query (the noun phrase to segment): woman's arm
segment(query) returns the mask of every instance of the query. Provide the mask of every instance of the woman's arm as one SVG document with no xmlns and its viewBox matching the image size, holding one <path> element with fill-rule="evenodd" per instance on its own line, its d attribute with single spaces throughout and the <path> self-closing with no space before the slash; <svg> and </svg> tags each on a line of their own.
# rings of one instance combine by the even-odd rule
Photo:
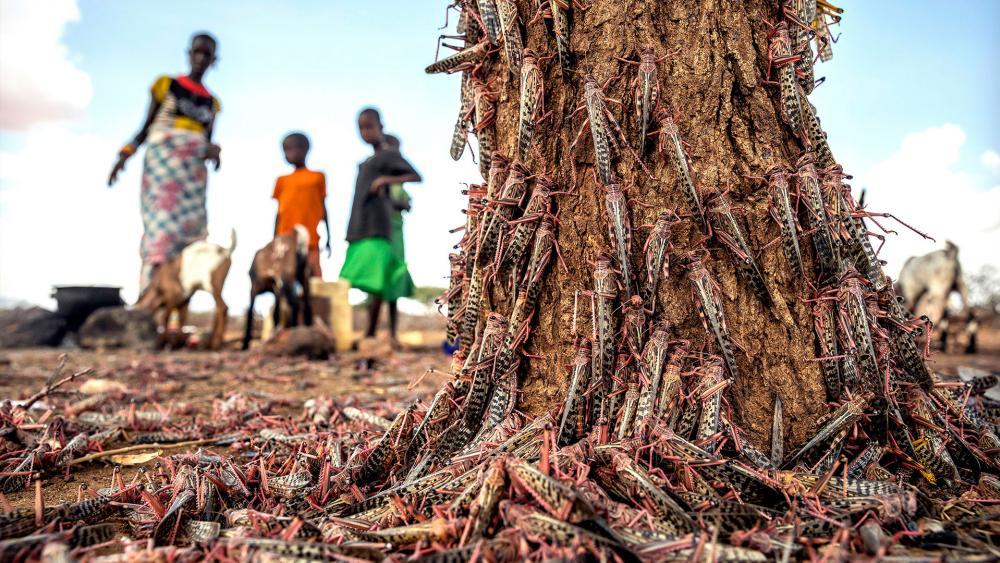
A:
<svg viewBox="0 0 1000 563">
<path fill-rule="evenodd" d="M 215 170 L 219 170 L 221 163 L 221 149 L 218 145 L 211 142 L 214 129 L 215 117 L 214 115 L 206 130 L 206 138 L 209 143 L 206 154 L 205 160 L 213 162 Z"/>
<path fill-rule="evenodd" d="M 135 153 L 138 148 L 146 139 L 150 128 L 160 107 L 161 103 L 152 94 L 143 125 L 130 143 L 126 145 L 120 150 L 118 158 L 109 176 L 108 185 L 110 188 L 117 180 L 118 174 L 124 169 L 126 161 Z"/>
</svg>

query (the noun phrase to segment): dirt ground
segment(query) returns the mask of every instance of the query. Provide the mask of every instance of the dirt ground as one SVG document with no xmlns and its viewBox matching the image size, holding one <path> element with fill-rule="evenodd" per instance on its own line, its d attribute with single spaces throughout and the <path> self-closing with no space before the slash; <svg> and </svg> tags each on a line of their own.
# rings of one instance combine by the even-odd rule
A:
<svg viewBox="0 0 1000 563">
<path fill-rule="evenodd" d="M 59 363 L 61 355 L 66 354 L 65 374 L 89 368 L 93 371 L 62 389 L 60 393 L 35 405 L 38 415 L 55 406 L 58 412 L 87 396 L 79 390 L 89 380 L 104 380 L 122 383 L 126 391 L 108 400 L 119 405 L 134 403 L 137 410 L 157 409 L 179 419 L 209 416 L 220 403 L 237 392 L 272 404 L 269 415 L 277 421 L 301 418 L 306 400 L 327 396 L 340 406 L 353 406 L 381 416 L 389 416 L 416 400 L 427 401 L 446 379 L 451 359 L 439 349 L 443 335 L 434 326 L 408 320 L 409 340 L 425 344 L 395 353 L 383 344 L 365 343 L 364 353 L 350 352 L 326 361 L 265 357 L 258 352 L 223 351 L 218 353 L 186 351 L 147 353 L 123 351 L 101 352 L 78 350 L 37 349 L 0 352 L 0 400 L 23 400 L 42 388 Z M 44 479 L 42 493 L 46 506 L 76 500 L 82 485 L 92 490 L 108 485 L 114 467 L 102 460 L 75 467 L 69 476 Z M 960 366 L 1000 372 L 1000 335 L 990 333 L 981 338 L 981 353 L 972 355 L 935 353 L 932 359 L 933 368 L 945 376 L 954 376 Z M 33 486 L 26 490 L 6 495 L 6 502 L 13 507 L 31 506 L 34 500 Z M 135 466 L 122 471 L 127 481 L 135 472 Z M 378 357 L 372 367 L 365 358 Z M 185 451 L 172 449 L 163 454 Z"/>
<path fill-rule="evenodd" d="M 368 342 L 363 345 L 364 354 L 354 351 L 323 362 L 294 358 L 268 358 L 257 352 L 224 351 L 219 353 L 188 351 L 148 353 L 126 351 L 102 352 L 79 350 L 39 349 L 0 351 L 0 400 L 23 400 L 42 389 L 65 353 L 64 375 L 89 368 L 93 371 L 60 389 L 59 393 L 34 405 L 36 417 L 53 407 L 61 414 L 67 406 L 86 398 L 86 382 L 96 380 L 122 383 L 126 391 L 112 394 L 108 401 L 117 408 L 134 402 L 136 410 L 161 410 L 177 421 L 209 418 L 219 403 L 237 393 L 272 404 L 268 414 L 277 421 L 301 418 L 305 401 L 327 396 L 340 406 L 353 406 L 381 416 L 392 416 L 403 406 L 431 397 L 445 379 L 451 361 L 439 348 L 444 332 L 411 330 L 403 340 L 426 343 L 422 346 L 412 346 L 408 351 L 392 352 L 386 344 Z M 107 461 L 98 461 L 74 467 L 70 476 L 45 479 L 41 487 L 46 506 L 76 500 L 81 484 L 92 491 L 108 485 L 114 467 Z M 30 507 L 34 501 L 33 486 L 26 490 L 5 495 L 12 507 Z M 136 471 L 134 467 L 122 471 L 127 481 Z M 373 365 L 366 359 L 373 354 L 379 358 Z M 9 509 L 0 497 L 0 511 Z M 185 451 L 181 450 L 164 451 L 164 455 Z M 111 449 L 122 444 L 110 444 Z"/>
</svg>

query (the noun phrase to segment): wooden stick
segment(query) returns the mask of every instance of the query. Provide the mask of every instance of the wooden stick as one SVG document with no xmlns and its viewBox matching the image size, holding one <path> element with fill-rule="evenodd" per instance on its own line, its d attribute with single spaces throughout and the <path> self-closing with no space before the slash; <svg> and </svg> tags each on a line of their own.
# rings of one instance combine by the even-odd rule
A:
<svg viewBox="0 0 1000 563">
<path fill-rule="evenodd" d="M 135 445 L 94 453 L 72 460 L 69 465 L 71 466 L 80 464 L 115 455 L 124 454 L 146 450 L 157 449 L 168 450 L 200 445 L 217 441 L 221 438 L 205 438 L 203 439 L 193 440 L 169 444 L 160 444 L 156 443 Z"/>
<path fill-rule="evenodd" d="M 78 377 L 89 374 L 93 371 L 91 368 L 87 368 L 74 373 L 54 383 L 47 383 L 45 388 L 31 396 L 23 405 L 22 408 L 26 411 L 30 410 L 30 408 L 34 403 L 50 394 L 59 387 L 67 383 L 71 382 Z"/>
</svg>

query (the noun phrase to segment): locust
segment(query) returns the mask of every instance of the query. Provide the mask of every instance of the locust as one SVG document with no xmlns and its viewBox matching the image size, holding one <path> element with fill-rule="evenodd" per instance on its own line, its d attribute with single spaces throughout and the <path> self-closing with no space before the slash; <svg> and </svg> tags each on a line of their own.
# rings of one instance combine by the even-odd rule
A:
<svg viewBox="0 0 1000 563">
<path fill-rule="evenodd" d="M 687 343 L 682 341 L 669 355 L 664 366 L 658 393 L 658 397 L 654 397 L 654 417 L 664 419 L 668 413 L 669 405 L 678 399 L 681 386 L 680 374 L 682 370 L 684 358 L 687 354 Z"/>
<path fill-rule="evenodd" d="M 477 327 L 480 319 L 480 308 L 482 299 L 483 279 L 484 275 L 483 268 L 476 260 L 469 278 L 470 279 L 464 304 L 464 311 L 461 318 L 461 329 L 459 335 L 459 343 L 463 353 L 467 353 L 476 340 Z"/>
<path fill-rule="evenodd" d="M 600 413 L 603 407 L 604 393 L 612 376 L 612 369 L 614 362 L 614 344 L 613 335 L 615 331 L 613 309 L 618 294 L 617 279 L 611 267 L 611 259 L 605 254 L 600 254 L 595 261 L 594 272 L 594 295 L 596 303 L 596 316 L 595 321 L 597 337 L 592 376 L 595 381 L 593 385 L 595 389 L 594 403 Z"/>
<path fill-rule="evenodd" d="M 632 232 L 628 203 L 621 187 L 617 184 L 606 184 L 605 189 L 605 208 L 609 237 L 616 250 L 619 269 L 621 273 L 621 279 L 628 296 L 637 294 L 633 291 L 634 285 L 631 273 L 631 263 L 630 256 Z"/>
<path fill-rule="evenodd" d="M 668 111 L 664 107 L 656 111 L 659 124 L 659 138 L 658 151 L 665 155 L 673 168 L 690 212 L 704 232 L 709 232 L 708 223 L 699 192 L 694 183 L 678 127 Z"/>
<path fill-rule="evenodd" d="M 711 334 L 720 350 L 724 362 L 731 378 L 735 380 L 739 380 L 739 372 L 733 350 L 733 343 L 725 320 L 723 308 L 718 296 L 716 284 L 711 278 L 703 263 L 699 260 L 693 260 L 688 274 L 698 302 L 701 319 L 707 331 Z"/>
<path fill-rule="evenodd" d="M 795 66 L 800 57 L 792 54 L 792 46 L 787 24 L 780 21 L 771 32 L 768 55 L 769 59 L 769 74 L 771 68 L 777 68 L 778 82 L 782 116 L 797 135 L 802 126 L 802 111 L 798 85 L 795 72 Z"/>
<path fill-rule="evenodd" d="M 829 400 L 836 400 L 840 397 L 844 383 L 840 369 L 841 364 L 838 360 L 837 316 L 834 303 L 830 300 L 818 299 L 813 302 L 813 317 L 819 355 L 818 359 L 825 383 L 826 395 Z"/>
<path fill-rule="evenodd" d="M 672 225 L 678 219 L 675 213 L 664 211 L 659 214 L 644 245 L 643 252 L 646 275 L 642 295 L 650 304 L 652 310 L 655 311 L 656 299 L 660 276 L 666 275 L 669 267 L 669 256 L 668 251 L 672 249 L 671 238 Z"/>
<path fill-rule="evenodd" d="M 523 54 L 523 61 L 520 68 L 520 89 L 517 138 L 517 156 L 522 161 L 527 160 L 528 154 L 533 138 L 535 126 L 543 111 L 544 103 L 544 83 L 537 55 L 532 51 L 526 49 Z M 510 0 L 502 0 L 506 2 Z"/>
<path fill-rule="evenodd" d="M 592 343 L 586 339 L 579 339 L 575 344 L 575 351 L 570 368 L 569 386 L 567 390 L 558 429 L 558 440 L 561 445 L 568 445 L 581 435 L 583 430 L 583 422 L 586 418 L 585 391 L 590 383 L 592 358 Z"/>
<path fill-rule="evenodd" d="M 640 395 L 640 383 L 633 378 L 627 383 L 623 403 L 616 421 L 615 421 L 618 439 L 623 440 L 631 436 L 635 431 L 634 422 Z"/>
<path fill-rule="evenodd" d="M 474 130 L 477 137 L 480 151 L 479 168 L 484 178 L 488 178 L 492 159 L 492 155 L 495 145 L 495 135 L 494 126 L 496 118 L 496 109 L 495 104 L 496 94 L 488 90 L 486 84 L 473 78 L 473 95 L 475 119 L 475 125 Z"/>
<path fill-rule="evenodd" d="M 601 479 L 607 483 L 613 479 L 616 483 L 608 483 L 613 489 L 618 488 L 622 492 L 627 494 L 627 498 L 636 498 L 675 533 L 679 535 L 693 529 L 694 523 L 681 506 L 663 491 L 662 487 L 655 483 L 649 473 L 633 460 L 630 456 L 615 452 L 612 456 L 611 465 L 612 474 L 605 473 L 608 479 Z"/>
<path fill-rule="evenodd" d="M 658 76 L 657 64 L 665 60 L 666 56 L 657 59 L 655 51 L 652 47 L 644 47 L 640 53 L 640 58 L 638 62 L 620 58 L 619 60 L 628 64 L 637 65 L 637 75 L 633 80 L 631 85 L 633 90 L 634 104 L 640 126 L 640 134 L 638 146 L 639 154 L 644 152 L 647 134 L 654 112 L 657 108 L 660 90 Z"/>
<path fill-rule="evenodd" d="M 534 188 L 524 209 L 523 215 L 518 219 L 512 222 L 515 226 L 510 241 L 504 250 L 499 260 L 499 266 L 503 268 L 508 266 L 513 267 L 518 264 L 532 239 L 543 217 L 550 212 L 551 204 L 551 198 L 550 193 L 553 186 L 551 180 L 543 176 L 539 176 L 535 183 Z"/>
<path fill-rule="evenodd" d="M 543 509 L 551 515 L 563 518 L 568 522 L 574 524 L 595 518 L 596 514 L 595 509 L 579 491 L 544 473 L 536 466 L 522 459 L 509 456 L 503 459 L 509 477 L 517 489 L 533 497 Z"/>
<path fill-rule="evenodd" d="M 791 51 L 799 57 L 795 62 L 795 70 L 799 84 L 805 94 L 810 94 L 815 87 L 814 64 L 814 57 L 811 45 L 811 35 L 810 23 L 815 17 L 815 2 L 808 1 L 800 2 L 800 9 L 796 10 L 792 4 L 796 3 L 790 0 L 785 2 L 783 10 L 786 19 L 790 22 L 789 35 Z"/>
<path fill-rule="evenodd" d="M 770 213 L 779 226 L 782 242 L 783 251 L 795 277 L 801 277 L 804 271 L 801 249 L 797 234 L 798 226 L 794 210 L 789 193 L 788 174 L 782 167 L 777 165 L 770 168 L 765 174 L 771 199 Z"/>
<path fill-rule="evenodd" d="M 393 444 L 398 440 L 400 435 L 411 416 L 414 406 L 408 408 L 398 413 L 391 426 L 386 431 L 366 458 L 363 464 L 357 469 L 354 479 L 355 483 L 365 484 L 378 477 L 385 476 L 396 459 Z"/>
<path fill-rule="evenodd" d="M 572 0 L 539 0 L 539 15 L 551 20 L 551 29 L 556 45 L 556 51 L 564 77 L 569 78 L 572 68 L 572 54 L 570 46 L 570 9 Z"/>
<path fill-rule="evenodd" d="M 551 260 L 553 252 L 558 252 L 555 239 L 555 227 L 553 219 L 547 216 L 543 216 L 534 235 L 534 239 L 521 285 L 521 289 L 516 298 L 510 321 L 511 343 L 507 349 L 512 350 L 514 346 L 520 345 L 527 338 L 529 318 L 533 315 L 536 303 L 539 296 L 544 275 Z"/>
<path fill-rule="evenodd" d="M 403 457 L 403 467 L 412 467 L 415 462 L 422 452 L 422 448 L 436 441 L 447 424 L 453 410 L 452 406 L 454 398 L 461 393 L 467 392 L 467 384 L 461 385 L 461 389 L 456 388 L 456 383 L 447 383 L 435 395 L 428 407 L 422 419 L 413 431 L 413 437 Z"/>
<path fill-rule="evenodd" d="M 470 356 L 468 364 L 472 377 L 472 383 L 463 406 L 464 414 L 463 420 L 466 427 L 478 429 L 483 422 L 482 417 L 486 403 L 496 382 L 496 378 L 503 374 L 496 373 L 496 358 L 508 329 L 507 320 L 503 315 L 494 312 L 489 314 L 481 338 L 478 355 L 474 358 Z"/>
<path fill-rule="evenodd" d="M 472 539 L 481 537 L 496 512 L 499 503 L 506 485 L 506 471 L 503 458 L 497 458 L 488 465 L 484 473 L 478 495 L 472 502 L 470 507 L 468 523 L 461 539 L 460 545 L 465 545 Z"/>
<path fill-rule="evenodd" d="M 863 378 L 863 388 L 867 390 L 873 390 L 881 387 L 881 377 L 873 340 L 868 310 L 860 280 L 854 275 L 847 274 L 838 289 L 838 307 L 841 326 L 846 327 L 847 333 L 841 336 L 846 338 L 848 349 L 852 350 L 859 364 Z"/>
<path fill-rule="evenodd" d="M 628 299 L 623 306 L 623 328 L 625 349 L 635 358 L 640 358 L 643 349 L 645 345 L 647 325 L 646 320 L 646 311 L 641 298 L 637 295 L 633 295 Z"/>
<path fill-rule="evenodd" d="M 826 134 L 823 130 L 815 108 L 808 99 L 803 99 L 801 105 L 804 116 L 804 121 L 806 137 L 811 150 L 815 156 L 816 164 L 821 168 L 826 168 L 832 166 L 836 163 L 828 143 Z"/>
<path fill-rule="evenodd" d="M 716 442 L 707 443 L 718 431 L 720 419 L 722 392 L 726 384 L 723 374 L 723 367 L 718 364 L 710 364 L 704 372 L 704 378 L 699 384 L 699 399 L 701 403 L 696 440 L 704 445 L 705 449 L 710 453 L 715 453 Z"/>
<path fill-rule="evenodd" d="M 480 232 L 480 239 L 477 252 L 477 264 L 486 264 L 496 257 L 500 233 L 512 218 L 515 207 L 519 207 L 527 191 L 527 181 L 528 171 L 519 161 L 514 161 L 510 166 L 506 180 L 500 193 L 486 204 L 491 210 L 488 219 L 484 218 Z"/>
<path fill-rule="evenodd" d="M 490 44 L 497 45 L 501 36 L 501 20 L 495 0 L 476 0 L 479 14 L 487 37 Z"/>
<path fill-rule="evenodd" d="M 648 176 L 652 176 L 639 155 L 624 141 L 625 137 L 620 126 L 607 106 L 608 99 L 604 94 L 602 88 L 592 76 L 587 76 L 584 85 L 584 103 L 573 112 L 573 114 L 586 109 L 587 117 L 571 145 L 571 150 L 581 138 L 585 128 L 589 126 L 595 153 L 595 166 L 597 178 L 602 185 L 607 185 L 615 183 L 614 176 L 611 169 L 612 159 L 611 150 L 612 146 L 618 148 L 616 139 L 621 140 L 623 145 L 629 149 L 637 163 Z"/>
<path fill-rule="evenodd" d="M 474 111 L 474 93 L 473 91 L 471 73 L 463 73 L 460 89 L 460 108 L 458 117 L 455 124 L 450 151 L 450 155 L 456 162 L 460 159 L 466 147 L 468 131 Z"/>
<path fill-rule="evenodd" d="M 489 44 L 485 42 L 481 42 L 461 49 L 449 56 L 435 62 L 425 68 L 426 74 L 451 73 L 465 71 L 470 69 L 480 63 L 490 52 Z"/>
<path fill-rule="evenodd" d="M 503 46 L 509 72 L 515 77 L 522 73 L 522 58 L 524 49 L 517 8 L 514 0 L 493 0 L 497 9 L 500 27 L 503 37 Z"/>
<path fill-rule="evenodd" d="M 814 18 L 809 22 L 816 34 L 817 49 L 821 61 L 826 62 L 832 59 L 833 55 L 832 45 L 836 42 L 831 33 L 829 28 L 830 20 L 834 23 L 839 23 L 843 9 L 839 8 L 828 2 L 820 0 L 815 0 L 818 9 Z"/>
<path fill-rule="evenodd" d="M 733 211 L 724 192 L 718 194 L 712 199 L 709 212 L 713 227 L 713 235 L 735 256 L 740 271 L 746 278 L 762 301 L 766 304 L 771 304 L 771 298 L 761 270 L 754 257 L 753 252 Z"/>
<path fill-rule="evenodd" d="M 945 446 L 944 440 L 940 433 L 929 426 L 933 416 L 931 411 L 932 405 L 922 390 L 916 388 L 911 391 L 909 397 L 911 406 L 910 411 L 911 416 L 917 419 L 917 439 L 913 440 L 910 445 L 918 460 L 931 477 L 932 484 L 939 478 L 944 479 L 951 483 L 956 483 L 959 479 L 959 473 L 954 461 Z"/>
<path fill-rule="evenodd" d="M 885 450 L 883 447 L 874 442 L 868 442 L 864 449 L 854 457 L 854 459 L 848 464 L 847 471 L 849 478 L 859 479 L 864 476 L 869 465 L 879 462 Z"/>
<path fill-rule="evenodd" d="M 838 273 L 840 264 L 840 259 L 833 242 L 831 227 L 812 154 L 806 151 L 799 159 L 796 165 L 799 191 L 805 199 L 809 226 L 813 231 L 813 241 L 819 261 L 823 269 L 829 273 Z"/>
<path fill-rule="evenodd" d="M 449 258 L 451 274 L 449 278 L 449 287 L 447 292 L 440 298 L 439 303 L 447 305 L 447 312 L 446 339 L 450 345 L 454 345 L 458 337 L 458 323 L 461 319 L 459 312 L 463 299 L 463 290 L 465 283 L 465 258 L 459 253 L 450 253 Z"/>
<path fill-rule="evenodd" d="M 871 395 L 860 395 L 843 403 L 829 416 L 827 421 L 810 440 L 785 461 L 784 467 L 791 467 L 809 451 L 833 438 L 846 428 L 847 429 L 860 420 L 864 412 L 864 408 L 870 399 Z"/>
</svg>

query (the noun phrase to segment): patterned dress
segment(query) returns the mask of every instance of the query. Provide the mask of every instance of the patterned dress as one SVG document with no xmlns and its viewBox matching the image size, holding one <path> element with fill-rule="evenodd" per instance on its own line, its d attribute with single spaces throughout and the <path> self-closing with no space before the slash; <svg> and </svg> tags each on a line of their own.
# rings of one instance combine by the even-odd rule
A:
<svg viewBox="0 0 1000 563">
<path fill-rule="evenodd" d="M 150 130 L 144 162 L 141 192 L 141 208 L 144 230 L 140 250 L 143 263 L 142 288 L 149 284 L 153 267 L 177 256 L 185 246 L 207 236 L 206 188 L 207 184 L 207 170 L 204 160 L 208 146 L 207 132 L 220 108 L 218 101 L 201 85 L 184 76 L 173 78 L 162 75 L 153 85 L 151 91 L 153 97 L 160 105 Z"/>
</svg>

